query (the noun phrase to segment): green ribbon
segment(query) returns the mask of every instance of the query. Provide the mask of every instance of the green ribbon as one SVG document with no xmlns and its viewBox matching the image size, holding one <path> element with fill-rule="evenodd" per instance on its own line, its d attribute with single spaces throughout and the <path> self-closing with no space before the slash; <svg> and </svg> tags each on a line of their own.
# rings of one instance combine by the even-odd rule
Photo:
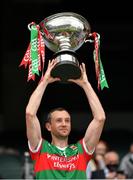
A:
<svg viewBox="0 0 133 180">
<path fill-rule="evenodd" d="M 32 68 L 32 74 L 36 74 L 39 75 L 39 71 L 38 68 L 39 64 L 38 59 L 38 30 L 36 26 L 37 25 L 32 25 L 31 28 L 31 39 L 30 43 L 31 47 L 31 51 L 29 52 L 31 52 L 31 56 Z"/>
<path fill-rule="evenodd" d="M 102 91 L 104 88 L 105 87 L 109 88 L 105 75 L 102 63 L 99 55 L 100 70 L 100 84 Z"/>
</svg>

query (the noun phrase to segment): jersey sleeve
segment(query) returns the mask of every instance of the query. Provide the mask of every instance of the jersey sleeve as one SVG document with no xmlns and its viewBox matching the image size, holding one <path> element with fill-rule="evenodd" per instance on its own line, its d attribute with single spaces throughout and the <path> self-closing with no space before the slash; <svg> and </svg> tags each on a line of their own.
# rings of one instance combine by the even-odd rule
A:
<svg viewBox="0 0 133 180">
<path fill-rule="evenodd" d="M 87 162 L 91 161 L 89 160 L 92 159 L 95 148 L 92 152 L 89 152 L 85 144 L 84 139 L 81 139 L 80 141 L 81 147 L 82 145 L 83 152 L 85 156 Z"/>
<path fill-rule="evenodd" d="M 28 143 L 29 150 L 31 157 L 31 158 L 33 161 L 37 160 L 38 156 L 39 157 L 42 146 L 43 139 L 41 139 L 38 144 L 36 148 L 34 149 L 31 148 L 29 140 Z"/>
</svg>

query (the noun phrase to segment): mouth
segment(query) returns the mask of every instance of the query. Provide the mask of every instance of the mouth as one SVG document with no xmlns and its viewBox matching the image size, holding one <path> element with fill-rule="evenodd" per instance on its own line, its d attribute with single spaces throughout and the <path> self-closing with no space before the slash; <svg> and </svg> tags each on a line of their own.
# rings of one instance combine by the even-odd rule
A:
<svg viewBox="0 0 133 180">
<path fill-rule="evenodd" d="M 67 131 L 68 133 L 68 129 L 60 129 L 60 131 L 66 132 Z"/>
<path fill-rule="evenodd" d="M 67 129 L 59 129 L 62 130 L 69 130 Z"/>
</svg>

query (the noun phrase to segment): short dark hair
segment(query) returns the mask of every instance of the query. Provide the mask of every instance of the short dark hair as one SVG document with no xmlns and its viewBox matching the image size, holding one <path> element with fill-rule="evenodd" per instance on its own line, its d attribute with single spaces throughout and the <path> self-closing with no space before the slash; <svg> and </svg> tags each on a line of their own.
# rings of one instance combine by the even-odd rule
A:
<svg viewBox="0 0 133 180">
<path fill-rule="evenodd" d="M 58 111 L 65 111 L 69 113 L 70 114 L 66 109 L 62 107 L 57 107 L 59 108 L 55 108 L 51 110 L 50 111 L 48 114 L 46 119 L 45 122 L 46 123 L 51 121 L 51 117 L 53 112 Z"/>
</svg>

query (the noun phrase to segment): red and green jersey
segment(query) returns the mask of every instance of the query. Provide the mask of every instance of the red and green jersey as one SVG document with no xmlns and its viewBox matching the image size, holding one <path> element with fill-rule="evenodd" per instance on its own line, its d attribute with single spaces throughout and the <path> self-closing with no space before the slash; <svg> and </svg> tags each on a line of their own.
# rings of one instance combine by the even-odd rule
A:
<svg viewBox="0 0 133 180">
<path fill-rule="evenodd" d="M 30 151 L 31 157 L 34 162 L 34 170 L 36 178 L 37 179 L 87 179 L 86 176 L 86 169 L 88 161 L 92 158 L 92 155 L 88 154 L 85 149 L 84 145 L 83 140 L 78 141 L 76 144 L 72 144 L 67 147 L 66 148 L 65 150 L 61 150 L 55 146 L 51 144 L 47 141 L 46 140 L 42 140 L 42 143 L 38 151 L 36 152 L 31 152 L 31 149 Z"/>
</svg>

